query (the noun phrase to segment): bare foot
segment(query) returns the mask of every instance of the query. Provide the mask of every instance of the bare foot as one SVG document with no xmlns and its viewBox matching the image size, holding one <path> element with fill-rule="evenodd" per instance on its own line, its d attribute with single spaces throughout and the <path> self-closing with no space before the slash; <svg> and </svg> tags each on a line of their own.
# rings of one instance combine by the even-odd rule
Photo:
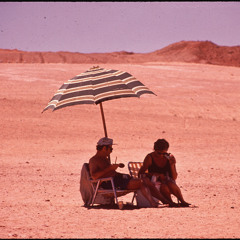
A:
<svg viewBox="0 0 240 240">
<path fill-rule="evenodd" d="M 169 207 L 178 207 L 180 206 L 176 203 L 173 202 L 169 203 Z"/>
<path fill-rule="evenodd" d="M 188 206 L 192 204 L 185 202 L 181 202 L 180 205 L 182 207 L 190 207 Z"/>
<path fill-rule="evenodd" d="M 157 208 L 159 204 L 153 200 L 151 203 L 151 205 L 152 207 Z"/>
</svg>

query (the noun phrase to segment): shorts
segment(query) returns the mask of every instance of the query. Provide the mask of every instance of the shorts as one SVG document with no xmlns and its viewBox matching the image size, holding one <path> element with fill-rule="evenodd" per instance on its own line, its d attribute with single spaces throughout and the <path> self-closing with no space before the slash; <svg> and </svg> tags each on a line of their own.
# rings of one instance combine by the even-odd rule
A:
<svg viewBox="0 0 240 240">
<path fill-rule="evenodd" d="M 127 186 L 130 180 L 131 180 L 131 176 L 129 174 L 115 173 L 117 174 L 113 177 L 113 181 L 116 189 L 121 190 L 126 190 L 127 188 Z M 112 186 L 111 181 L 101 182 L 101 187 L 105 189 L 112 189 Z"/>
<path fill-rule="evenodd" d="M 157 178 L 155 177 L 154 179 L 154 176 L 148 176 L 151 181 L 153 182 L 157 182 L 163 184 L 167 184 L 169 182 L 176 183 L 175 180 L 174 180 L 170 177 L 167 175 L 164 180 L 160 180 L 157 176 Z"/>
</svg>

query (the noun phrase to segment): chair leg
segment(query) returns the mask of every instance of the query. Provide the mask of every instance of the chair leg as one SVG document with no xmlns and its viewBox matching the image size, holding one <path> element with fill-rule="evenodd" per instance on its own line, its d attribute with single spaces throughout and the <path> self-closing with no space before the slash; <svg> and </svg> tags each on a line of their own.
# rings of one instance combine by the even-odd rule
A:
<svg viewBox="0 0 240 240">
<path fill-rule="evenodd" d="M 118 206 L 119 208 L 119 205 L 117 196 L 114 183 L 112 178 L 111 180 L 112 188 L 114 192 L 115 199 Z"/>
<path fill-rule="evenodd" d="M 120 208 L 118 199 L 114 183 L 113 179 L 111 177 L 111 182 L 112 188 L 114 195 L 115 200 L 117 205 L 118 205 L 119 209 L 123 209 L 121 208 Z M 97 185 L 95 189 L 91 204 L 92 207 L 94 203 L 97 195 L 101 180 L 100 182 L 100 179 L 97 183 Z M 114 198 L 113 201 L 114 203 Z"/>
<path fill-rule="evenodd" d="M 132 202 L 132 206 L 135 198 L 136 200 L 136 192 L 134 192 L 132 200 L 131 204 Z"/>
<path fill-rule="evenodd" d="M 93 206 L 95 200 L 98 190 L 100 183 L 100 181 L 98 181 L 97 184 L 94 194 L 91 205 Z"/>
</svg>

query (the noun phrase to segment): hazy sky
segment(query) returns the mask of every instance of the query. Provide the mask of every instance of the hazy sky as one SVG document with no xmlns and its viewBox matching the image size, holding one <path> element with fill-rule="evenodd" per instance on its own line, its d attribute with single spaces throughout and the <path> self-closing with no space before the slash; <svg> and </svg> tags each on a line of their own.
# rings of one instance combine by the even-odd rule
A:
<svg viewBox="0 0 240 240">
<path fill-rule="evenodd" d="M 131 51 L 137 53 L 144 53 L 154 51 L 183 40 L 190 41 L 200 40 L 201 41 L 209 40 L 221 46 L 240 46 L 240 2 L 0 2 L 0 49 L 15 49 L 29 51 L 64 51 L 88 53 L 100 52 L 127 51 Z"/>
</svg>

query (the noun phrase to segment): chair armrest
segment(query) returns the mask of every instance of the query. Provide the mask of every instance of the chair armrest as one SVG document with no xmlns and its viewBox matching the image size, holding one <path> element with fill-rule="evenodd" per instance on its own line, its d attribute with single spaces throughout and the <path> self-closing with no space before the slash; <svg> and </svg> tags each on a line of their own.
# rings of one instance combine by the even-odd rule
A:
<svg viewBox="0 0 240 240">
<path fill-rule="evenodd" d="M 106 177 L 108 178 L 101 178 L 97 179 L 93 180 L 95 179 L 91 179 L 89 180 L 93 183 L 97 183 L 99 181 L 112 181 L 110 180 L 114 178 L 111 177 Z"/>
</svg>

